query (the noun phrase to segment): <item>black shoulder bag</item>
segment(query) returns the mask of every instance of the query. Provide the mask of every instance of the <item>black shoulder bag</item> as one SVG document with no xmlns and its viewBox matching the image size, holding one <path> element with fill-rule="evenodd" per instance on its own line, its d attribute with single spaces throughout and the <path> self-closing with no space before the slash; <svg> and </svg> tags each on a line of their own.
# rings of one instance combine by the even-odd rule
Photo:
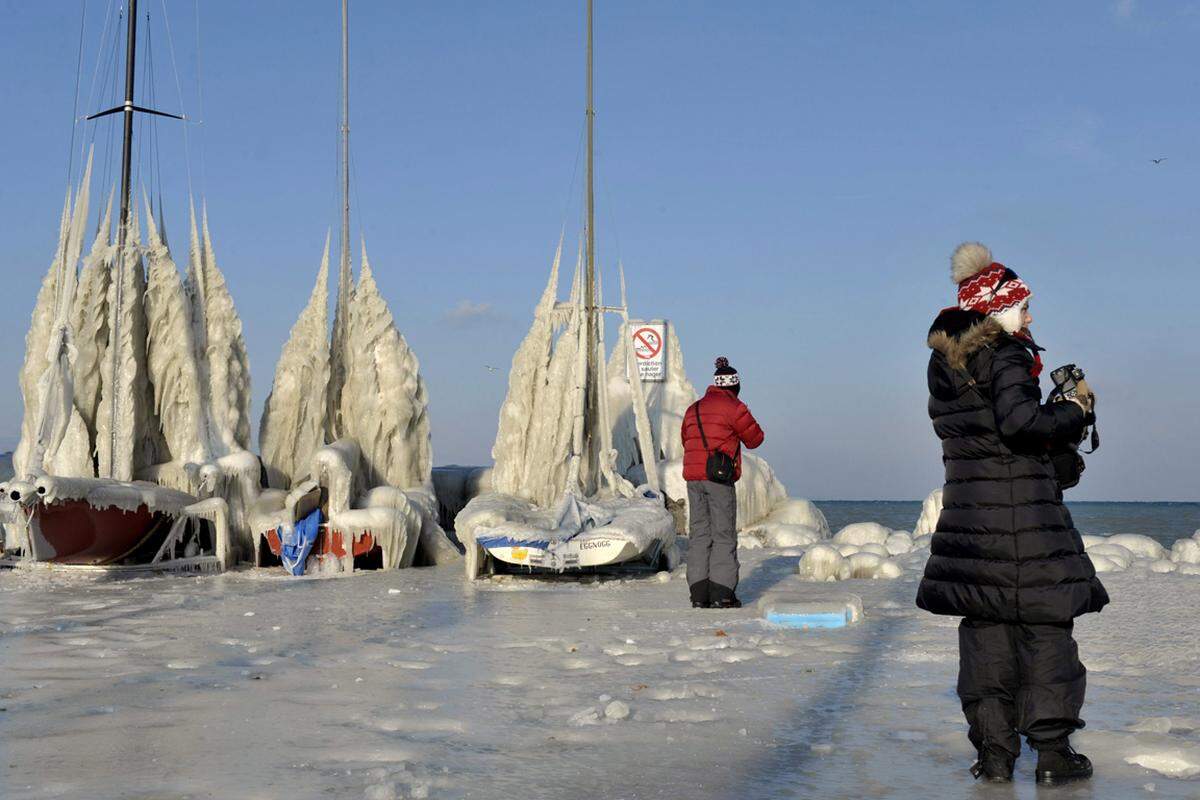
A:
<svg viewBox="0 0 1200 800">
<path fill-rule="evenodd" d="M 700 405 L 698 401 L 694 406 L 696 421 L 702 440 L 703 445 L 708 455 L 706 462 L 706 476 L 709 481 L 724 485 L 733 485 L 736 480 L 736 464 L 734 458 L 723 451 L 710 449 L 708 442 L 703 429 L 700 413 Z"/>
</svg>

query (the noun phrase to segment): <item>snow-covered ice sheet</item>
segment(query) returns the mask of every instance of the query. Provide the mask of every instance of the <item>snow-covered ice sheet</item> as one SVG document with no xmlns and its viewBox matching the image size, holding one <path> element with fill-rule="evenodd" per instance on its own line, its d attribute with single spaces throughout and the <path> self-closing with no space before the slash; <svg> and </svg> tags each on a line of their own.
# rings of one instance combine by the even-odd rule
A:
<svg viewBox="0 0 1200 800">
<path fill-rule="evenodd" d="M 360 574 L 351 579 L 288 578 L 273 571 L 234 572 L 212 577 L 111 581 L 0 572 L 0 795 L 9 800 L 88 797 L 387 798 L 806 798 L 1193 798 L 1200 795 L 1200 778 L 1182 778 L 1198 763 L 1197 694 L 1200 690 L 1200 656 L 1195 637 L 1200 578 L 1178 574 L 1106 574 L 1113 605 L 1078 622 L 1076 630 L 1089 678 L 1087 729 L 1077 740 L 1097 765 L 1092 783 L 1051 792 L 1034 790 L 1032 754 L 1023 754 L 1013 788 L 979 787 L 966 773 L 972 759 L 956 697 L 956 620 L 931 616 L 913 607 L 917 569 L 896 580 L 806 584 L 796 573 L 796 557 L 763 548 L 742 551 L 744 610 L 724 612 L 689 609 L 682 572 L 622 580 L 497 578 L 465 585 L 456 566 Z M 772 591 L 861 596 L 865 613 L 859 625 L 836 631 L 785 631 L 766 626 L 753 604 Z"/>
</svg>

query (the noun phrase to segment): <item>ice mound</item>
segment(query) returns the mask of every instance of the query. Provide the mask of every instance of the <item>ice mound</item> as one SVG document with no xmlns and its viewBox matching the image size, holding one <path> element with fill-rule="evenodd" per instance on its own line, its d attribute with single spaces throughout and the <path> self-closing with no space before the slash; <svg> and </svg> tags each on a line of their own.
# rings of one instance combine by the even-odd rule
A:
<svg viewBox="0 0 1200 800">
<path fill-rule="evenodd" d="M 879 523 L 871 522 L 861 522 L 847 525 L 840 530 L 833 537 L 833 541 L 838 544 L 852 545 L 861 547 L 869 544 L 884 545 L 892 535 L 892 531 Z"/>
<path fill-rule="evenodd" d="M 816 582 L 855 579 L 892 579 L 900 577 L 904 570 L 896 561 L 890 559 L 886 553 L 860 551 L 857 545 L 843 545 L 853 550 L 844 554 L 836 544 L 822 543 L 809 547 L 801 558 L 797 568 L 798 573 L 803 579 Z"/>
<path fill-rule="evenodd" d="M 1119 534 L 1107 537 L 1090 535 L 1081 536 L 1086 552 L 1098 573 L 1126 571 L 1132 569 L 1143 570 L 1147 573 L 1193 575 L 1200 574 L 1200 530 L 1191 537 L 1176 540 L 1169 551 L 1158 542 L 1147 536 L 1136 534 Z"/>
<path fill-rule="evenodd" d="M 1166 552 L 1162 545 L 1148 536 L 1137 534 L 1118 534 L 1107 537 L 1106 541 L 1108 544 L 1117 545 L 1125 548 L 1139 558 L 1158 560 L 1165 557 Z"/>
<path fill-rule="evenodd" d="M 818 529 L 806 525 L 766 522 L 762 522 L 739 532 L 739 546 L 751 549 L 762 547 L 771 548 L 787 548 L 806 547 L 821 541 L 824 537 Z"/>
<path fill-rule="evenodd" d="M 780 548 L 805 547 L 829 538 L 830 532 L 828 524 L 823 514 L 811 501 L 800 499 L 784 499 L 762 520 L 741 528 L 739 532 L 739 546 L 751 548 L 759 547 Z"/>
</svg>

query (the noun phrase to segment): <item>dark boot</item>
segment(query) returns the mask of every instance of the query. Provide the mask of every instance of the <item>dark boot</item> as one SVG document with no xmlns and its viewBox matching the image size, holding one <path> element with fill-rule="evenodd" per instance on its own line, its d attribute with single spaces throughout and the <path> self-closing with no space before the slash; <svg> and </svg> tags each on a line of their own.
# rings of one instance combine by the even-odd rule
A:
<svg viewBox="0 0 1200 800">
<path fill-rule="evenodd" d="M 689 590 L 693 608 L 707 608 L 711 607 L 710 597 L 710 581 L 706 578 L 690 585 Z"/>
<path fill-rule="evenodd" d="M 1044 785 L 1056 785 L 1089 778 L 1094 774 L 1092 764 L 1087 757 L 1074 751 L 1068 744 L 1058 749 L 1045 749 L 1039 750 L 1036 772 L 1037 783 Z"/>
<path fill-rule="evenodd" d="M 1014 759 L 1008 752 L 1000 748 L 985 744 L 979 753 L 979 758 L 971 768 L 970 772 L 975 779 L 981 779 L 991 783 L 1008 783 L 1012 781 L 1014 765 Z"/>
<path fill-rule="evenodd" d="M 711 582 L 708 596 L 710 607 L 721 609 L 734 609 L 742 607 L 742 603 L 736 596 L 733 589 Z"/>
</svg>

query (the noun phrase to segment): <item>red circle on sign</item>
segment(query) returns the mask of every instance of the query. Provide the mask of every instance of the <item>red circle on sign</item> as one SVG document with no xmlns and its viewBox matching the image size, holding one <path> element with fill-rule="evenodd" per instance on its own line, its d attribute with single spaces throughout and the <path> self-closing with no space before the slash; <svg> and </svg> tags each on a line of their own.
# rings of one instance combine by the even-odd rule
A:
<svg viewBox="0 0 1200 800">
<path fill-rule="evenodd" d="M 658 355 L 662 347 L 662 338 L 658 332 L 652 328 L 645 327 L 635 331 L 633 335 L 635 342 L 635 357 L 645 360 L 652 359 Z M 646 355 L 636 346 L 639 344 L 649 351 Z"/>
</svg>

